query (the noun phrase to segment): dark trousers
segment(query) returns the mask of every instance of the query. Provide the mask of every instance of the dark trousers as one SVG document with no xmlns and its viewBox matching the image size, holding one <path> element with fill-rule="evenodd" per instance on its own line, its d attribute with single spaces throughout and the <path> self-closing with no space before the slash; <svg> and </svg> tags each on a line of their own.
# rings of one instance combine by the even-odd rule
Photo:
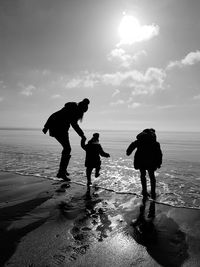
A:
<svg viewBox="0 0 200 267">
<path fill-rule="evenodd" d="M 95 170 L 95 175 L 97 178 L 97 173 L 98 175 L 101 168 L 100 164 L 99 166 L 92 167 L 88 166 L 90 167 L 86 167 L 86 171 L 87 181 L 89 183 L 91 183 L 91 175 L 94 168 Z"/>
<path fill-rule="evenodd" d="M 67 134 L 58 136 L 55 136 L 55 139 L 60 143 L 63 148 L 61 155 L 59 170 L 59 173 L 65 174 L 66 173 L 69 162 L 69 161 L 71 157 L 70 152 L 71 154 L 71 148 L 69 140 L 69 137 L 68 132 Z"/>
<path fill-rule="evenodd" d="M 156 181 L 155 176 L 154 170 L 147 170 L 149 175 L 151 188 L 151 197 L 154 198 L 155 196 Z M 147 195 L 147 189 L 146 174 L 146 170 L 144 169 L 140 169 L 140 175 L 142 187 L 142 193 L 143 195 Z"/>
</svg>

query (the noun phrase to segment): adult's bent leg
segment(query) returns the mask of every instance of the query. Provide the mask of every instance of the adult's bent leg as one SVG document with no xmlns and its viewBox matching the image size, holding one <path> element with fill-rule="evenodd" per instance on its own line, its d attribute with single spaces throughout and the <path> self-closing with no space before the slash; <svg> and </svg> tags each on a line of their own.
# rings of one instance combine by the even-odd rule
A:
<svg viewBox="0 0 200 267">
<path fill-rule="evenodd" d="M 100 172 L 101 166 L 100 165 L 96 167 L 95 172 L 95 176 L 96 178 L 100 176 Z"/>
<path fill-rule="evenodd" d="M 58 172 L 57 177 L 66 179 L 66 175 L 69 175 L 67 171 L 67 168 L 71 157 L 70 152 L 71 152 L 71 148 L 69 140 L 69 136 L 67 135 L 63 136 L 55 137 L 58 142 L 62 145 L 63 149 L 61 155 L 60 163 L 59 167 L 59 171 Z"/>
</svg>

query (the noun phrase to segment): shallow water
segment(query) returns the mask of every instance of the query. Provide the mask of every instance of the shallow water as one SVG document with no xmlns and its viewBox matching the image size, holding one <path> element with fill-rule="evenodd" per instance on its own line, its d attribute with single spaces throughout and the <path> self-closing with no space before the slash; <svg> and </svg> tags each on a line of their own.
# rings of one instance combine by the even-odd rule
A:
<svg viewBox="0 0 200 267">
<path fill-rule="evenodd" d="M 157 184 L 158 201 L 177 206 L 195 207 L 199 209 L 200 205 L 200 133 L 166 132 L 157 132 L 158 140 L 160 142 L 163 153 L 163 166 L 156 172 Z M 18 173 L 24 175 L 32 175 L 57 180 L 56 175 L 57 169 L 59 164 L 61 148 L 54 138 L 52 138 L 38 130 L 0 130 L 0 159 L 1 165 L 0 170 Z M 100 140 L 103 147 L 106 152 L 110 153 L 111 158 L 102 158 L 102 164 L 101 175 L 98 179 L 92 178 L 98 186 L 118 192 L 126 192 L 140 195 L 141 187 L 138 171 L 134 170 L 133 165 L 133 159 L 134 153 L 129 158 L 125 154 L 126 148 L 135 138 L 137 132 L 113 131 L 100 131 Z M 72 150 L 72 156 L 69 167 L 69 172 L 71 173 L 72 181 L 85 184 L 86 182 L 84 162 L 85 153 L 80 147 L 80 138 L 71 130 L 70 135 Z M 92 136 L 92 131 L 86 131 L 86 135 L 88 139 Z"/>
</svg>

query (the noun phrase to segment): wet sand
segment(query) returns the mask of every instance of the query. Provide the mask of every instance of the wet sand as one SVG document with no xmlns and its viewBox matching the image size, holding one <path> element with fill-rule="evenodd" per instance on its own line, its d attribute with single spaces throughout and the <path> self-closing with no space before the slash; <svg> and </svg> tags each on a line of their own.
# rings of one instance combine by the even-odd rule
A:
<svg viewBox="0 0 200 267">
<path fill-rule="evenodd" d="M 118 194 L 98 188 L 98 178 L 91 188 L 73 183 L 73 176 L 71 183 L 55 182 L 37 177 L 25 176 L 0 172 L 0 249 L 1 253 L 0 266 L 26 267 L 83 266 L 99 266 L 149 266 L 200 266 L 200 210 L 181 208 L 176 208 L 166 205 L 153 202 L 134 195 Z M 86 178 L 83 177 L 83 184 Z"/>
</svg>

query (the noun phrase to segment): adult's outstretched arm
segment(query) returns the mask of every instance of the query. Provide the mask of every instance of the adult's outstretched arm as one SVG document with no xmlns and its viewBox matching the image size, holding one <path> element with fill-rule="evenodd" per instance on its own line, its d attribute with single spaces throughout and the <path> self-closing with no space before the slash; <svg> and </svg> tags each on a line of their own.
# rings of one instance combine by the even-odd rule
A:
<svg viewBox="0 0 200 267">
<path fill-rule="evenodd" d="M 80 127 L 79 126 L 77 122 L 71 122 L 71 125 L 73 128 L 82 139 L 84 137 L 84 133 Z"/>
<path fill-rule="evenodd" d="M 86 150 L 86 146 L 88 146 L 84 143 L 86 142 L 86 138 L 84 136 L 81 140 L 81 147 L 85 150 Z"/>
</svg>

